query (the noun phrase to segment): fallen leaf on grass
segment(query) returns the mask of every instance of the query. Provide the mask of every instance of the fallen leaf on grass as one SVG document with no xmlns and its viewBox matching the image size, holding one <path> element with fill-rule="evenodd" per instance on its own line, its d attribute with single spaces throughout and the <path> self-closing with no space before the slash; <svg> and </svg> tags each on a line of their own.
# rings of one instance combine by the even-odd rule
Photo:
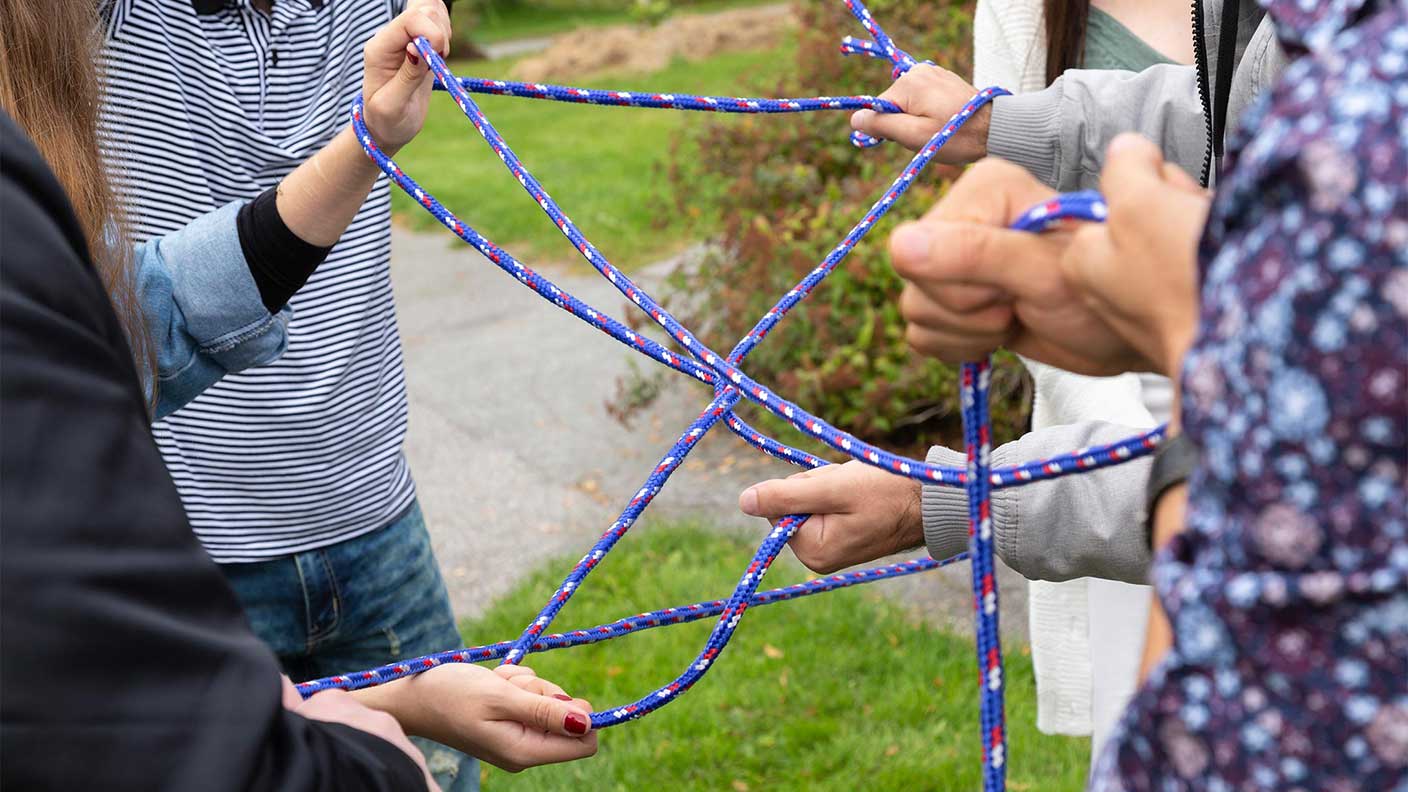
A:
<svg viewBox="0 0 1408 792">
<path fill-rule="evenodd" d="M 764 644 L 763 648 L 763 652 L 765 656 L 771 659 L 780 659 L 784 656 L 784 652 L 778 648 L 768 644 Z"/>
<path fill-rule="evenodd" d="M 900 748 L 897 744 L 892 744 L 885 749 L 884 754 L 887 757 L 893 757 L 900 753 Z"/>
<path fill-rule="evenodd" d="M 608 666 L 605 670 L 606 675 L 609 677 L 616 677 L 623 673 L 624 669 L 620 666 Z"/>
<path fill-rule="evenodd" d="M 747 783 L 739 779 L 732 780 L 732 788 L 738 792 L 747 792 L 750 788 Z"/>
</svg>

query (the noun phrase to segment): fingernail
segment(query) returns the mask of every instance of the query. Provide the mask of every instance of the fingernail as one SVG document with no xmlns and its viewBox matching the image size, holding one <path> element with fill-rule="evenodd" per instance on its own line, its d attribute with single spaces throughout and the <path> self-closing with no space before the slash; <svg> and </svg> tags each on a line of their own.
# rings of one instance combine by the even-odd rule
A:
<svg viewBox="0 0 1408 792">
<path fill-rule="evenodd" d="M 891 252 L 896 258 L 913 261 L 927 257 L 932 241 L 932 234 L 926 227 L 918 223 L 910 222 L 899 226 L 892 234 L 890 241 Z"/>
<path fill-rule="evenodd" d="M 751 487 L 741 494 L 739 502 L 741 511 L 746 514 L 753 516 L 758 516 L 758 497 L 756 492 L 756 488 Z"/>
<path fill-rule="evenodd" d="M 414 66 L 418 66 L 420 62 L 419 56 L 408 53 L 407 57 L 410 63 Z"/>
<path fill-rule="evenodd" d="M 575 735 L 582 735 L 586 734 L 589 728 L 589 722 L 586 717 L 578 713 L 573 712 L 568 714 L 564 720 L 564 729 L 569 733 Z"/>
<path fill-rule="evenodd" d="M 562 694 L 552 694 L 552 698 L 562 701 L 566 701 L 569 702 L 573 700 L 571 696 L 566 695 Z"/>
</svg>

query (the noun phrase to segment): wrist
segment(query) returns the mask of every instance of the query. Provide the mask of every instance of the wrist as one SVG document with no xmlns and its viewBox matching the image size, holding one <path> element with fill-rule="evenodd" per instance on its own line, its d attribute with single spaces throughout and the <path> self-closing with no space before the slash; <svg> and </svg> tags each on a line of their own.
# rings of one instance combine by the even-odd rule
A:
<svg viewBox="0 0 1408 792">
<path fill-rule="evenodd" d="M 912 479 L 904 479 L 907 485 L 903 495 L 904 501 L 904 511 L 898 526 L 897 537 L 898 551 L 906 551 L 925 545 L 925 537 L 922 505 L 923 495 L 923 487 L 919 481 Z"/>
<path fill-rule="evenodd" d="M 388 136 L 378 131 L 377 126 L 372 120 L 370 116 L 366 116 L 365 121 L 368 132 L 379 150 L 387 156 L 394 158 L 405 144 L 388 140 Z M 362 158 L 370 162 L 370 158 L 364 157 Z"/>
<path fill-rule="evenodd" d="M 417 693 L 412 684 L 418 677 L 407 677 L 371 687 L 353 691 L 352 696 L 362 705 L 392 716 L 400 725 L 402 730 L 408 735 L 421 736 L 414 727 L 415 713 L 420 709 L 413 700 Z"/>
<path fill-rule="evenodd" d="M 1187 483 L 1179 483 L 1166 489 L 1156 501 L 1153 512 L 1153 526 L 1151 534 L 1151 549 L 1156 552 L 1183 530 L 1187 493 Z"/>
<path fill-rule="evenodd" d="M 970 162 L 980 160 L 988 156 L 987 143 L 991 127 L 992 103 L 988 102 L 978 109 L 969 120 L 965 126 L 972 129 L 971 138 L 971 145 L 973 152 Z"/>
<path fill-rule="evenodd" d="M 1196 331 L 1194 322 L 1191 318 L 1186 321 L 1176 322 L 1173 327 L 1164 332 L 1160 344 L 1159 360 L 1157 361 L 1158 369 L 1162 374 L 1175 382 L 1179 381 L 1184 357 L 1192 345 Z"/>
<path fill-rule="evenodd" d="M 1199 450 L 1180 429 L 1176 422 L 1172 422 L 1168 428 L 1164 441 L 1155 453 L 1146 488 L 1145 527 L 1149 550 L 1156 552 L 1175 534 L 1182 530 L 1186 498 L 1186 482 L 1198 463 Z"/>
</svg>

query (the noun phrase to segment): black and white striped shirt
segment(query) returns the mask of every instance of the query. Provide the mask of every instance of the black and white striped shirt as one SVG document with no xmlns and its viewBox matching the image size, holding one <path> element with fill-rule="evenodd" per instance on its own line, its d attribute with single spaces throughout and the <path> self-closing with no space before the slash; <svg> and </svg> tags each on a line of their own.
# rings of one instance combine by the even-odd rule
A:
<svg viewBox="0 0 1408 792">
<path fill-rule="evenodd" d="M 197 534 L 216 561 L 258 561 L 329 545 L 387 525 L 406 509 L 416 495 L 402 448 L 407 425 L 407 402 L 389 272 L 390 225 L 388 184 L 380 181 L 332 253 L 294 299 L 287 354 L 273 365 L 229 376 L 178 413 L 156 424 L 155 436 Z M 108 0 L 103 144 L 138 241 L 166 233 L 234 199 L 251 200 L 329 142 L 345 124 L 362 79 L 361 46 L 404 5 L 396 0 L 277 0 L 267 16 L 245 0 Z"/>
</svg>

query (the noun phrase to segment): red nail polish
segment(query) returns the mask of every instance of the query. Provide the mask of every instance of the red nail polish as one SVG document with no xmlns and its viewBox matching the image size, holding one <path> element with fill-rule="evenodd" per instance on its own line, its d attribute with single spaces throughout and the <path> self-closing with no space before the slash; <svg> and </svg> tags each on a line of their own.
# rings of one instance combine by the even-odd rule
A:
<svg viewBox="0 0 1408 792">
<path fill-rule="evenodd" d="M 582 735 L 586 734 L 589 728 L 589 722 L 586 717 L 578 713 L 573 712 L 568 714 L 564 720 L 564 727 L 567 732 L 574 735 Z"/>
<path fill-rule="evenodd" d="M 419 56 L 407 53 L 407 57 L 410 63 L 414 66 L 419 66 Z"/>
<path fill-rule="evenodd" d="M 573 701 L 572 697 L 562 694 L 552 694 L 552 698 L 563 701 Z"/>
</svg>

